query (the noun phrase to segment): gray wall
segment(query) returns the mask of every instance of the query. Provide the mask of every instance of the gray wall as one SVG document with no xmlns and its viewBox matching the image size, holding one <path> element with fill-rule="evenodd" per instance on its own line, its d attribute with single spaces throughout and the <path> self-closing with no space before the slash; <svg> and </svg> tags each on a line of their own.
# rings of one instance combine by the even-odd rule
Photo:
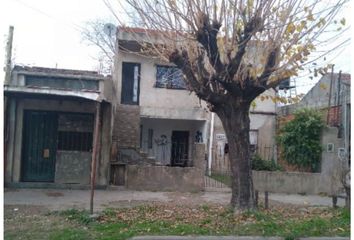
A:
<svg viewBox="0 0 354 240">
<path fill-rule="evenodd" d="M 89 184 L 90 182 L 91 157 L 93 155 L 89 152 L 69 151 L 58 151 L 56 157 L 55 183 L 64 183 L 85 184 Z"/>
<path fill-rule="evenodd" d="M 173 191 L 192 192 L 201 191 L 204 189 L 205 149 L 205 144 L 195 144 L 194 155 L 194 167 L 184 167 L 186 168 L 178 167 L 154 166 L 130 165 L 126 165 L 126 185 L 128 189 L 158 191 Z"/>
<path fill-rule="evenodd" d="M 332 182 L 324 181 L 327 177 L 318 173 L 292 172 L 281 172 L 259 171 L 252 171 L 253 177 L 254 189 L 262 192 L 266 191 L 276 193 L 299 194 L 316 194 L 325 193 L 329 195 L 338 193 L 340 186 L 337 182 L 333 180 Z"/>
</svg>

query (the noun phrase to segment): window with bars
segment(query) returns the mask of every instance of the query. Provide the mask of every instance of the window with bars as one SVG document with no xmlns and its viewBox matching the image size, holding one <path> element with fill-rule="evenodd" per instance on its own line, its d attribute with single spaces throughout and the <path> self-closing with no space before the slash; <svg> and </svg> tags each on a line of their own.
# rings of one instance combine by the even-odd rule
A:
<svg viewBox="0 0 354 240">
<path fill-rule="evenodd" d="M 176 67 L 171 66 L 167 66 L 157 65 L 156 70 L 157 68 L 156 75 L 156 82 L 155 87 L 161 88 L 182 89 L 186 89 L 186 85 L 183 79 L 183 74 L 181 70 Z"/>
<path fill-rule="evenodd" d="M 58 134 L 58 150 L 71 151 L 77 151 L 88 152 L 92 150 L 92 132 L 79 132 L 63 131 L 59 131 Z"/>
<path fill-rule="evenodd" d="M 58 150 L 67 151 L 75 151 L 88 152 L 92 150 L 93 144 L 93 115 L 91 114 L 63 113 L 58 115 Z"/>
</svg>

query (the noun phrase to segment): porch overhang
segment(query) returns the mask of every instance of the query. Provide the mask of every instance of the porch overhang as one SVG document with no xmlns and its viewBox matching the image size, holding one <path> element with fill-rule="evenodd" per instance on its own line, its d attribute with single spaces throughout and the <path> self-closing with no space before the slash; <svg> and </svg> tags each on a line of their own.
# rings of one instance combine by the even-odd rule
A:
<svg viewBox="0 0 354 240">
<path fill-rule="evenodd" d="M 62 97 L 77 98 L 89 100 L 97 102 L 108 101 L 104 98 L 102 96 L 99 92 L 77 91 L 70 91 L 57 89 L 41 88 L 16 86 L 17 87 L 11 86 L 4 86 L 4 92 L 5 96 L 8 95 L 26 95 L 47 96 L 55 96 Z"/>
<path fill-rule="evenodd" d="M 200 108 L 187 109 L 177 108 L 161 108 L 151 107 L 141 106 L 140 109 L 140 114 L 141 118 L 163 119 L 172 120 L 191 120 L 204 121 L 208 120 L 208 115 L 206 111 L 204 109 Z"/>
</svg>

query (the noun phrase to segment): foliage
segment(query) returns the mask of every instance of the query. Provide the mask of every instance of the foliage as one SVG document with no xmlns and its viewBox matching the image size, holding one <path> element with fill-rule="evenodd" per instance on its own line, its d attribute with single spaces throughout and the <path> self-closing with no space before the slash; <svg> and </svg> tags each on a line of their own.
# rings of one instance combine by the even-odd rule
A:
<svg viewBox="0 0 354 240">
<path fill-rule="evenodd" d="M 49 219 L 44 216 L 38 215 L 44 220 L 36 219 L 48 225 L 36 225 L 38 221 L 33 221 L 32 216 L 24 216 L 20 223 L 28 229 L 8 227 L 8 220 L 5 226 L 5 239 L 50 239 L 54 240 L 65 239 L 128 239 L 134 236 L 145 235 L 175 235 L 179 236 L 192 235 L 209 235 L 274 236 L 283 237 L 287 239 L 296 239 L 300 237 L 323 236 L 350 236 L 350 212 L 346 209 L 319 208 L 287 207 L 276 207 L 266 210 L 262 208 L 238 214 L 234 214 L 229 207 L 218 205 L 179 205 L 173 204 L 155 204 L 126 208 L 112 209 L 104 212 L 98 220 L 87 224 L 79 222 L 80 220 L 66 217 L 69 212 L 65 212 L 58 217 Z M 50 228 L 49 237 L 44 238 L 43 232 Z M 14 226 L 19 226 L 18 221 L 13 221 Z M 83 212 L 77 211 L 74 215 Z"/>
<path fill-rule="evenodd" d="M 257 154 L 253 156 L 251 160 L 251 166 L 252 170 L 261 171 L 282 171 L 283 169 L 280 165 L 276 163 L 273 159 L 269 161 L 270 160 L 264 160 Z"/>
<path fill-rule="evenodd" d="M 317 171 L 319 167 L 322 148 L 320 141 L 321 132 L 324 125 L 321 114 L 320 112 L 312 109 L 303 109 L 298 111 L 294 114 L 295 118 L 291 121 L 287 122 L 281 130 L 281 133 L 277 136 L 277 140 L 280 144 L 282 149 L 282 155 L 288 163 L 296 165 L 305 168 L 310 167 L 313 172 Z"/>
</svg>

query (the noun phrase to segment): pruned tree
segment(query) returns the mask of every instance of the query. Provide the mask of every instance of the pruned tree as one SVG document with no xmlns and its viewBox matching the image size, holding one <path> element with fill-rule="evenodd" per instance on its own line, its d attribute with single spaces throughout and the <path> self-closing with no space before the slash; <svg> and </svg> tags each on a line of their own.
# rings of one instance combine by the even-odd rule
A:
<svg viewBox="0 0 354 240">
<path fill-rule="evenodd" d="M 266 90 L 274 88 L 283 80 L 297 74 L 309 59 L 310 53 L 314 51 L 316 42 L 331 27 L 330 23 L 346 1 L 329 1 L 324 4 L 319 0 L 312 0 L 307 2 L 302 0 L 193 0 L 126 0 L 127 5 L 122 5 L 121 9 L 134 9 L 139 17 L 145 32 L 145 38 L 137 37 L 136 39 L 142 46 L 141 54 L 148 54 L 174 64 L 183 71 L 185 81 L 188 87 L 192 91 L 201 99 L 207 102 L 210 110 L 216 113 L 221 120 L 228 140 L 232 177 L 232 192 L 231 205 L 236 209 L 249 209 L 254 207 L 254 199 L 249 147 L 249 134 L 250 126 L 249 111 L 252 101 Z M 129 31 L 129 27 L 125 27 L 123 31 Z M 124 17 L 118 21 L 124 22 Z"/>
</svg>

